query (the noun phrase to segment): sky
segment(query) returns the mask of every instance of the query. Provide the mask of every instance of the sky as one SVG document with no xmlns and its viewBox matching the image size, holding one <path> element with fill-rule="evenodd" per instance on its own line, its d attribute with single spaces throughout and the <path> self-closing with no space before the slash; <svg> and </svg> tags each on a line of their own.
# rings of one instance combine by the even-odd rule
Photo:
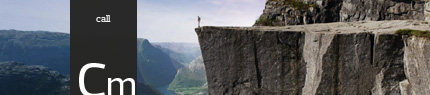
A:
<svg viewBox="0 0 430 95">
<path fill-rule="evenodd" d="M 256 19 L 262 14 L 266 0 L 137 0 L 137 38 L 145 38 L 152 42 L 174 42 L 197 43 L 198 41 L 197 36 L 194 30 L 197 26 L 197 16 L 202 17 L 201 24 L 203 26 L 252 26 Z M 0 0 L 0 29 L 32 30 L 38 30 L 58 32 L 70 33 L 70 0 Z"/>
<path fill-rule="evenodd" d="M 0 0 L 0 29 L 5 29 L 28 30 L 41 30 L 46 31 L 59 32 L 70 33 L 70 0 Z"/>
<path fill-rule="evenodd" d="M 145 38 L 152 42 L 177 42 L 194 43 L 198 43 L 197 35 L 194 30 L 198 25 L 197 16 L 201 16 L 201 26 L 252 26 L 257 18 L 262 14 L 265 4 L 265 0 L 138 0 L 137 3 L 137 38 Z"/>
</svg>

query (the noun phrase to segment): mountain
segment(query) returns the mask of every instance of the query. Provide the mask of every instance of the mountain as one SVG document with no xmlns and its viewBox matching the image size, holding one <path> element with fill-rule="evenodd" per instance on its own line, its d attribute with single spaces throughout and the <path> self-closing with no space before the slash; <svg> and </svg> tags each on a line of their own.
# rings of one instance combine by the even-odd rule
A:
<svg viewBox="0 0 430 95">
<path fill-rule="evenodd" d="M 0 30 L 0 61 L 14 61 L 21 62 L 25 63 L 29 65 L 41 65 L 47 67 L 51 69 L 60 72 L 61 74 L 70 75 L 70 35 L 66 33 L 62 33 L 41 31 L 30 31 L 8 30 Z"/>
<path fill-rule="evenodd" d="M 364 21 L 399 20 L 423 20 L 429 16 L 424 14 L 430 11 L 429 9 L 425 7 L 428 0 L 267 0 L 264 11 L 260 17 L 254 25 L 257 26 L 274 26 L 297 25 L 319 23 L 342 22 L 360 21 Z"/>
<path fill-rule="evenodd" d="M 205 69 L 202 56 L 200 56 L 198 57 L 190 63 L 188 67 L 186 67 L 179 69 L 177 74 L 176 74 L 175 78 L 171 84 L 170 84 L 168 89 L 175 92 L 175 93 L 187 95 L 203 95 L 207 94 L 207 82 Z"/>
<path fill-rule="evenodd" d="M 165 53 L 171 57 L 173 59 L 179 62 L 184 65 L 188 65 L 190 62 L 196 58 L 201 55 L 201 51 L 199 45 L 200 44 L 194 43 L 179 43 L 165 42 L 163 43 L 152 43 L 154 46 L 155 47 L 160 49 Z"/>
<path fill-rule="evenodd" d="M 15 62 L 0 62 L 0 94 L 3 95 L 70 95 L 70 88 L 69 84 L 70 78 L 56 71 L 49 70 L 48 68 L 42 66 L 30 65 L 25 65 L 21 63 Z"/>
<path fill-rule="evenodd" d="M 152 45 L 148 40 L 139 38 L 137 41 L 137 81 L 141 83 L 146 83 L 154 87 L 158 90 L 163 93 L 166 93 L 168 85 L 172 82 L 178 69 L 182 67 L 183 67 L 180 63 L 170 58 L 169 56 L 159 49 L 152 46 Z"/>
<path fill-rule="evenodd" d="M 201 54 L 198 53 L 199 50 L 200 52 L 199 44 L 197 43 L 183 43 L 167 42 L 154 42 L 156 43 L 151 43 L 156 47 L 161 47 L 166 48 L 174 52 L 184 53 L 189 52 L 191 52 L 187 54 L 197 55 L 196 57 Z"/>
<path fill-rule="evenodd" d="M 205 72 L 205 66 L 203 62 L 203 57 L 201 56 L 199 56 L 191 62 L 190 63 L 188 67 L 188 70 L 189 68 L 191 72 L 204 74 L 204 77 L 206 73 Z M 206 78 L 205 76 L 204 78 Z"/>
</svg>

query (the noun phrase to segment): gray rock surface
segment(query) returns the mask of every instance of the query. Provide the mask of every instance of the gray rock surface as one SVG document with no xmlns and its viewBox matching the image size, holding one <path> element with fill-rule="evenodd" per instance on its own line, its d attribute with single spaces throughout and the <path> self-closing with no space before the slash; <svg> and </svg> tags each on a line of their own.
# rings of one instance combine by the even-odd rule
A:
<svg viewBox="0 0 430 95">
<path fill-rule="evenodd" d="M 386 34 L 382 34 L 380 35 L 376 35 L 376 37 L 374 40 L 375 46 L 373 46 L 373 66 L 377 67 L 378 68 L 382 68 L 378 71 L 378 75 L 375 78 L 375 85 L 377 86 L 372 89 L 372 94 L 381 95 L 399 95 L 400 89 L 398 85 L 401 80 L 402 82 L 405 78 L 403 57 L 404 55 L 404 45 L 401 36 Z"/>
<path fill-rule="evenodd" d="M 430 21 L 430 1 L 429 3 L 430 0 L 425 0 L 426 2 L 424 6 L 424 13 L 425 19 L 426 21 Z"/>
<path fill-rule="evenodd" d="M 401 95 L 413 95 L 411 88 L 411 86 L 408 81 L 409 80 L 403 80 L 405 81 L 401 81 L 399 84 L 401 91 Z"/>
<path fill-rule="evenodd" d="M 405 39 L 405 54 L 404 58 L 405 64 L 405 72 L 408 79 L 409 84 L 411 85 L 411 89 L 414 94 L 415 95 L 428 95 L 430 92 L 430 50 L 430 40 L 425 38 L 412 37 L 408 37 L 410 38 Z"/>
<path fill-rule="evenodd" d="M 415 57 L 407 55 L 407 49 L 405 45 L 404 40 L 400 35 L 393 34 L 395 30 L 399 29 L 408 28 L 426 30 L 430 30 L 427 24 L 415 24 L 421 21 L 371 21 L 368 22 L 333 23 L 279 27 L 216 27 L 206 26 L 195 29 L 198 35 L 208 79 L 209 94 L 214 95 L 310 95 L 366 95 L 370 94 L 383 95 L 400 95 L 402 90 L 398 83 L 404 80 L 409 80 L 412 86 L 412 90 L 416 89 L 421 91 L 421 93 L 427 93 L 429 84 L 421 84 L 422 86 L 414 87 L 414 82 L 427 80 L 428 77 L 420 78 L 420 74 L 410 74 L 407 79 L 405 72 L 411 69 L 405 69 L 404 64 L 407 59 L 411 57 L 419 61 L 411 61 L 416 63 L 409 64 L 422 64 L 429 63 L 427 52 L 422 52 L 429 49 L 424 47 L 430 41 L 417 41 L 421 43 L 412 44 L 414 47 L 422 49 L 424 51 L 416 51 L 410 54 L 419 54 Z M 414 70 L 420 70 L 426 74 L 430 69 L 425 66 L 412 68 Z M 409 77 L 418 77 L 412 83 Z M 411 48 L 412 52 L 416 48 Z"/>
<path fill-rule="evenodd" d="M 374 21 L 387 20 L 425 20 L 424 11 L 425 7 L 424 6 L 426 0 L 268 0 L 262 15 L 260 17 L 268 20 L 271 24 L 260 24 L 258 23 L 254 26 L 275 26 L 296 25 L 316 23 L 339 22 L 346 22 L 355 21 L 370 20 Z"/>
</svg>

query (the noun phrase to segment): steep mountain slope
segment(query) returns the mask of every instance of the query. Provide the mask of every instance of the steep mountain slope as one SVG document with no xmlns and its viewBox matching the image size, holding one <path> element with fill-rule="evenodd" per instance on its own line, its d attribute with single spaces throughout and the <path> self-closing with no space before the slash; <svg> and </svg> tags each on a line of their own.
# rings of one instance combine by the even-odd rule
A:
<svg viewBox="0 0 430 95">
<path fill-rule="evenodd" d="M 29 65 L 25 65 L 21 63 L 13 62 L 0 62 L 0 94 L 3 95 L 70 95 L 70 88 L 69 84 L 70 78 L 55 71 L 52 71 L 42 66 Z"/>
<path fill-rule="evenodd" d="M 191 72 L 200 73 L 205 74 L 203 75 L 207 74 L 205 72 L 205 66 L 203 62 L 203 57 L 201 56 L 199 56 L 191 62 L 190 63 L 188 67 L 188 70 L 189 68 Z"/>
<path fill-rule="evenodd" d="M 374 21 L 387 20 L 406 20 L 410 19 L 417 20 L 424 20 L 425 18 L 424 12 L 425 6 L 425 1 L 429 0 L 267 0 L 265 8 L 259 20 L 254 24 L 257 26 L 273 26 L 296 25 L 317 23 L 340 22 L 346 22 L 355 21 L 370 20 Z"/>
<path fill-rule="evenodd" d="M 145 39 L 137 39 L 137 81 L 142 83 L 146 83 L 150 85 L 151 85 L 159 90 L 165 86 L 165 90 L 167 90 L 167 86 L 171 83 L 178 69 L 179 68 L 183 67 L 180 63 L 175 61 L 176 60 L 169 59 L 171 58 L 159 49 L 154 47 L 149 42 L 149 41 Z"/>
<path fill-rule="evenodd" d="M 167 42 L 163 43 L 152 43 L 154 46 L 155 47 L 160 49 L 165 53 L 171 57 L 173 59 L 179 62 L 184 65 L 187 65 L 196 58 L 201 55 L 201 51 L 199 45 L 200 44 L 194 43 L 174 43 Z"/>
<path fill-rule="evenodd" d="M 30 31 L 8 30 L 0 30 L 0 61 L 13 61 L 22 62 L 26 64 L 33 65 L 40 65 L 45 66 L 51 69 L 67 75 L 70 73 L 70 35 L 65 33 L 61 33 L 40 31 Z"/>
<path fill-rule="evenodd" d="M 200 56 L 198 57 L 190 63 L 188 67 L 186 67 L 179 69 L 177 74 L 176 74 L 175 78 L 171 84 L 169 86 L 169 90 L 174 91 L 177 93 L 188 95 L 194 95 L 203 94 L 207 94 L 207 85 L 205 85 L 207 82 L 205 69 L 202 56 Z"/>
</svg>

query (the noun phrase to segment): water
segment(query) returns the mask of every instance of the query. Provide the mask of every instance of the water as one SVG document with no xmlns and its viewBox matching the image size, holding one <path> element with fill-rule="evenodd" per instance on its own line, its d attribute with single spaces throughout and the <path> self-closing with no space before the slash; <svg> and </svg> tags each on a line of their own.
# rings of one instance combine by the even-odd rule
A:
<svg viewBox="0 0 430 95">
<path fill-rule="evenodd" d="M 166 85 L 166 86 L 155 88 L 158 90 L 162 93 L 166 95 L 177 95 L 172 91 L 167 90 L 169 86 L 170 85 Z"/>
</svg>

